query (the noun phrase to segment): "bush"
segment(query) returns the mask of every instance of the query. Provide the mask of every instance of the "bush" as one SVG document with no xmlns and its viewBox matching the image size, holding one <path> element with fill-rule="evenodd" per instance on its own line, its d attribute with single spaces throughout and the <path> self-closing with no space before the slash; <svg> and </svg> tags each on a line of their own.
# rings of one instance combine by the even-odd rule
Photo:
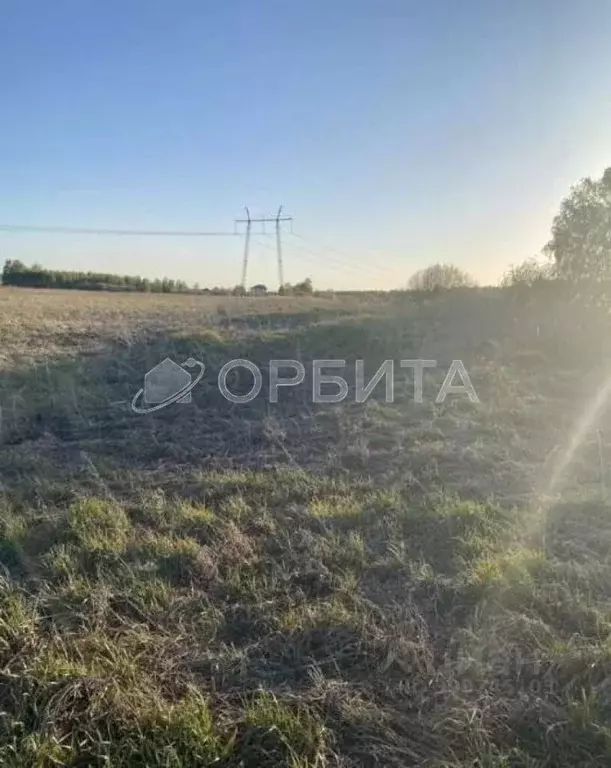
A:
<svg viewBox="0 0 611 768">
<path fill-rule="evenodd" d="M 447 264 L 437 263 L 415 273 L 409 280 L 408 286 L 411 290 L 426 291 L 432 291 L 440 289 L 449 289 L 459 287 L 472 287 L 476 285 L 475 280 L 465 271 L 455 265 Z"/>
<path fill-rule="evenodd" d="M 279 295 L 312 295 L 314 291 L 311 278 L 307 278 L 299 283 L 292 285 L 290 283 L 286 283 L 281 286 L 278 291 Z"/>
<path fill-rule="evenodd" d="M 311 278 L 307 278 L 301 282 L 296 284 L 293 288 L 293 293 L 296 295 L 312 295 L 313 291 L 313 286 Z"/>
<path fill-rule="evenodd" d="M 534 258 L 530 258 L 517 265 L 511 265 L 509 269 L 504 275 L 501 281 L 501 287 L 524 286 L 531 286 L 542 281 L 548 281 L 556 278 L 556 271 L 554 263 L 541 263 Z"/>
</svg>

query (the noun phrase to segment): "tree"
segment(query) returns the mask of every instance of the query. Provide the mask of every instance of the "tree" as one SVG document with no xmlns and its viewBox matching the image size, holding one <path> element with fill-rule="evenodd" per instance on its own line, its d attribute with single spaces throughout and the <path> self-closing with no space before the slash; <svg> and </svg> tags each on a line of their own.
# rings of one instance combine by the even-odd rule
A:
<svg viewBox="0 0 611 768">
<path fill-rule="evenodd" d="M 555 265 L 551 263 L 542 263 L 534 258 L 530 258 L 517 265 L 511 265 L 509 269 L 504 275 L 501 281 L 501 287 L 524 286 L 531 286 L 544 281 L 548 281 L 552 279 L 556 276 L 555 269 Z"/>
<path fill-rule="evenodd" d="M 2 276 L 4 285 L 14 283 L 15 277 L 26 270 L 25 264 L 18 260 L 6 259 L 4 266 Z"/>
<path fill-rule="evenodd" d="M 439 289 L 449 289 L 459 287 L 472 287 L 477 284 L 472 277 L 465 271 L 453 264 L 446 264 L 438 263 L 418 271 L 409 279 L 408 287 L 412 290 L 427 291 L 431 291 Z"/>
<path fill-rule="evenodd" d="M 296 295 L 311 295 L 313 292 L 313 286 L 311 278 L 307 278 L 301 282 L 294 285 L 292 291 Z"/>
<path fill-rule="evenodd" d="M 601 178 L 596 180 L 587 177 L 571 188 L 569 195 L 562 201 L 559 213 L 554 218 L 552 226 L 552 236 L 543 251 L 554 260 L 559 277 L 571 279 L 593 278 L 598 280 L 611 278 L 611 167 L 605 170 Z"/>
</svg>

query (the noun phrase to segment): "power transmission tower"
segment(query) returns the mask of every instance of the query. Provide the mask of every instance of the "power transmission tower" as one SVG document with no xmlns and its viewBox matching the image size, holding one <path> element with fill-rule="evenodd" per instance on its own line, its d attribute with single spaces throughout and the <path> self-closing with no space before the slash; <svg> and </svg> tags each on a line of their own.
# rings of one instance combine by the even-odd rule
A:
<svg viewBox="0 0 611 768">
<path fill-rule="evenodd" d="M 241 284 L 244 290 L 246 290 L 246 281 L 249 255 L 250 239 L 252 228 L 252 224 L 261 224 L 261 235 L 266 234 L 265 229 L 265 223 L 274 223 L 276 232 L 277 257 L 279 288 L 284 285 L 284 279 L 282 253 L 281 232 L 281 222 L 293 222 L 293 216 L 282 216 L 283 206 L 280 206 L 275 217 L 267 217 L 251 218 L 249 209 L 245 206 L 246 218 L 235 220 L 235 225 L 242 224 L 246 224 L 245 233 L 245 240 L 241 279 Z"/>
<path fill-rule="evenodd" d="M 242 269 L 241 284 L 244 290 L 246 290 L 246 279 L 248 262 L 250 238 L 252 221 L 250 215 L 249 210 L 246 206 L 245 208 L 247 219 L 246 219 L 245 242 L 243 261 Z"/>
<path fill-rule="evenodd" d="M 284 285 L 283 265 L 282 258 L 281 235 L 281 215 L 283 206 L 281 205 L 278 210 L 276 218 L 276 233 L 277 251 L 278 265 L 279 287 L 279 291 L 281 291 Z"/>
</svg>

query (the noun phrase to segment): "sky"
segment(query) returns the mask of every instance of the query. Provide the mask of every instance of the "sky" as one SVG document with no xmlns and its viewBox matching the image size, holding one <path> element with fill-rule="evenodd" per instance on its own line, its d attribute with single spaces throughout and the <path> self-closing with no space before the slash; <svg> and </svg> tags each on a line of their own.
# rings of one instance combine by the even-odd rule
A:
<svg viewBox="0 0 611 768">
<path fill-rule="evenodd" d="M 316 288 L 359 289 L 404 287 L 413 271 L 438 261 L 456 263 L 484 283 L 495 283 L 509 265 L 538 254 L 548 238 L 552 219 L 570 186 L 584 176 L 599 176 L 611 162 L 611 1 L 603 0 L 317 0 L 284 3 L 279 0 L 0 0 L 0 225 L 229 232 L 223 237 L 159 237 L 0 232 L 0 256 L 60 269 L 93 270 L 182 279 L 205 286 L 238 284 L 244 247 L 242 224 L 233 237 L 234 222 L 248 205 L 252 216 L 275 215 L 280 204 L 295 220 L 282 226 L 285 281 L 296 282 L 310 276 Z M 253 227 L 247 282 L 277 286 L 275 238 Z"/>
</svg>

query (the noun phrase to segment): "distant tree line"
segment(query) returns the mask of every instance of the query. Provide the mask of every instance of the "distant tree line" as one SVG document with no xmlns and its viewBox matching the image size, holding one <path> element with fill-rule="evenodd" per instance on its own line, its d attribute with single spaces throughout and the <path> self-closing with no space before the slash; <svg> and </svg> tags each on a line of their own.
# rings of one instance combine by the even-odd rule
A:
<svg viewBox="0 0 611 768">
<path fill-rule="evenodd" d="M 105 273 L 66 271 L 46 269 L 37 264 L 28 267 L 20 261 L 10 259 L 5 262 L 2 274 L 2 282 L 6 285 L 26 287 L 89 290 L 130 291 L 164 293 L 184 293 L 192 290 L 184 281 L 165 278 L 152 280 L 138 276 L 120 275 Z"/>
<path fill-rule="evenodd" d="M 301 282 L 294 284 L 286 283 L 281 286 L 278 291 L 278 295 L 284 296 L 303 295 L 314 295 L 314 290 L 312 281 L 309 277 Z M 233 296 L 243 296 L 248 294 L 267 293 L 267 287 L 262 284 L 257 284 L 248 291 L 242 286 L 238 285 L 233 288 L 231 292 Z"/>
<path fill-rule="evenodd" d="M 165 278 L 152 280 L 138 276 L 120 275 L 108 273 L 81 272 L 46 269 L 37 264 L 27 266 L 19 260 L 7 259 L 2 272 L 2 283 L 6 285 L 36 288 L 73 289 L 80 290 L 167 293 L 192 293 L 214 295 L 247 295 L 261 289 L 264 294 L 268 290 L 262 285 L 254 286 L 250 292 L 239 286 L 232 288 L 215 287 L 201 289 L 197 283 L 191 287 L 184 281 Z M 293 286 L 287 284 L 279 290 L 279 294 L 294 295 L 312 295 L 313 291 L 312 281 L 308 278 Z"/>
</svg>

